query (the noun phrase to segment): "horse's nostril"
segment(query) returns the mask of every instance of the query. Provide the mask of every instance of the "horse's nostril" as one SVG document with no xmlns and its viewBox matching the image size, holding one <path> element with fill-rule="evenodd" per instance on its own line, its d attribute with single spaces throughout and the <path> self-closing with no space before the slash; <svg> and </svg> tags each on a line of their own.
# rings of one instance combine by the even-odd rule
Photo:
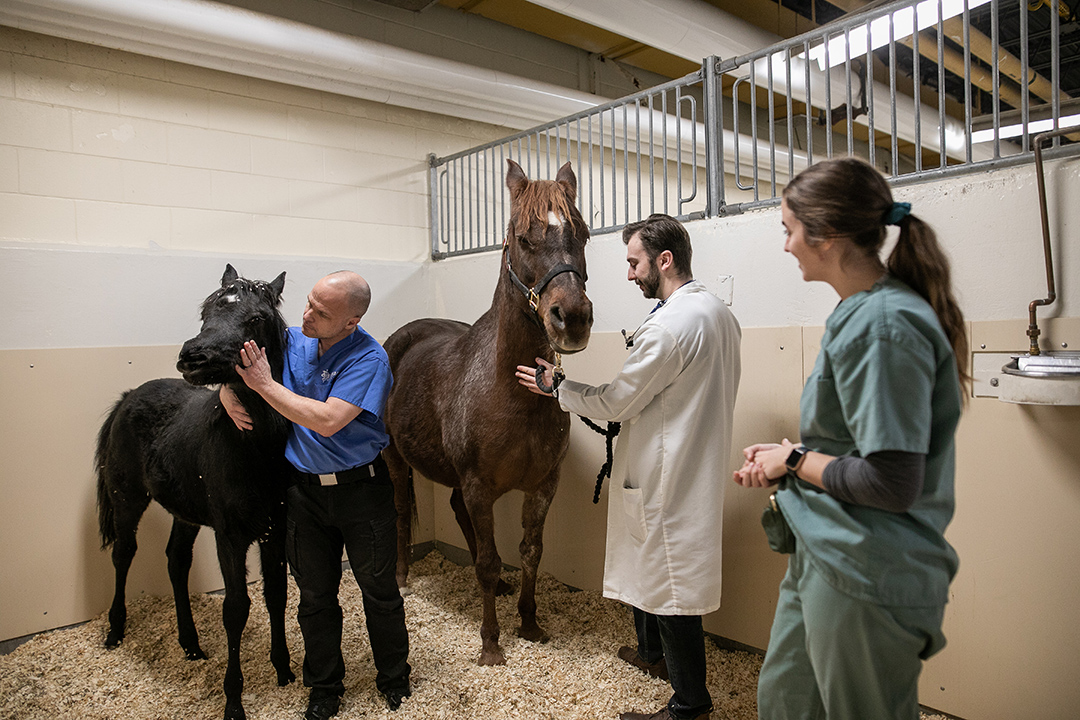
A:
<svg viewBox="0 0 1080 720">
<path fill-rule="evenodd" d="M 559 327 L 565 327 L 565 319 L 562 312 L 560 307 L 556 305 L 551 307 L 551 312 L 553 323 Z"/>
</svg>

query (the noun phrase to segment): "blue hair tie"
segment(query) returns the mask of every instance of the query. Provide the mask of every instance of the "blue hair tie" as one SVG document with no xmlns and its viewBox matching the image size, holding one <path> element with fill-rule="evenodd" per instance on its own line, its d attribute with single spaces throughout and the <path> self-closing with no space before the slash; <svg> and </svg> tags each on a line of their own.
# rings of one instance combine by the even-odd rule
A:
<svg viewBox="0 0 1080 720">
<path fill-rule="evenodd" d="M 889 210 L 886 214 L 883 220 L 886 225 L 898 225 L 906 217 L 910 214 L 911 208 L 911 204 L 907 202 L 894 202 Z"/>
</svg>

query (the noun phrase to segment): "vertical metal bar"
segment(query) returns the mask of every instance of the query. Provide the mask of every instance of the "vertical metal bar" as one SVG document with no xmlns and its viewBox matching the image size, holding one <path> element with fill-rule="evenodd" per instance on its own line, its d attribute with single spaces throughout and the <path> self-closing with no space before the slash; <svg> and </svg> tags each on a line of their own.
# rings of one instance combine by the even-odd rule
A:
<svg viewBox="0 0 1080 720">
<path fill-rule="evenodd" d="M 595 204 L 594 199 L 594 188 L 593 175 L 594 171 L 593 154 L 593 115 L 588 115 L 588 147 L 589 169 L 589 211 L 588 222 L 590 227 L 593 227 L 593 220 Z"/>
<path fill-rule="evenodd" d="M 791 46 L 786 46 L 784 50 L 785 56 L 786 110 L 787 117 L 786 128 L 786 139 L 788 150 L 788 180 L 790 181 L 794 176 L 794 154 L 795 144 L 793 140 L 794 133 L 793 100 L 791 85 Z"/>
<path fill-rule="evenodd" d="M 432 256 L 438 252 L 439 212 L 440 196 L 438 185 L 438 168 L 436 156 L 432 153 L 428 155 L 429 210 L 429 221 L 430 225 L 429 234 Z"/>
<path fill-rule="evenodd" d="M 676 210 L 675 215 L 681 214 L 682 185 L 682 171 L 683 163 L 682 156 L 683 150 L 681 130 L 682 128 L 682 103 L 681 88 L 675 87 L 675 108 L 674 106 L 676 139 L 675 147 L 676 159 Z"/>
<path fill-rule="evenodd" d="M 741 183 L 741 170 L 740 166 L 741 156 L 741 149 L 740 120 L 739 122 L 740 113 L 738 93 L 740 84 L 747 81 L 743 78 L 737 78 L 734 83 L 732 88 L 733 108 L 733 134 L 735 141 L 735 147 L 733 152 L 734 162 L 734 173 L 736 186 L 742 189 L 752 189 L 751 186 L 743 187 Z"/>
<path fill-rule="evenodd" d="M 484 232 L 485 244 L 491 244 L 491 231 L 490 224 L 493 224 L 492 212 L 494 212 L 494 205 L 492 202 L 488 183 L 491 167 L 494 163 L 494 148 L 491 148 L 491 162 L 486 164 L 488 165 L 483 174 L 484 180 L 484 189 L 483 194 L 484 200 L 487 205 L 484 213 Z"/>
<path fill-rule="evenodd" d="M 508 225 L 506 215 L 506 208 L 507 204 L 503 198 L 503 194 L 505 186 L 505 174 L 507 166 L 505 155 L 513 149 L 507 145 L 500 145 L 500 163 L 498 177 L 502 180 L 498 183 L 500 203 L 499 201 L 500 215 L 500 232 L 505 236 Z"/>
<path fill-rule="evenodd" d="M 939 138 L 939 167 L 944 168 L 948 163 L 946 148 L 945 121 L 946 117 L 945 100 L 946 93 L 945 88 L 944 48 L 943 7 L 943 0 L 938 0 L 937 6 L 938 10 L 938 20 L 936 29 L 937 37 L 938 96 L 939 100 L 938 114 Z"/>
<path fill-rule="evenodd" d="M 624 222 L 629 223 L 629 174 L 628 133 L 628 103 L 623 103 L 623 133 L 624 145 L 623 164 L 624 176 L 623 180 L 624 204 Z"/>
<path fill-rule="evenodd" d="M 547 172 L 546 176 L 549 180 L 552 176 L 551 169 L 551 152 L 550 131 L 544 131 L 544 135 L 546 142 L 546 164 Z M 539 152 L 539 131 L 537 134 L 538 144 L 537 142 Z M 538 158 L 538 168 L 539 166 L 539 156 Z"/>
<path fill-rule="evenodd" d="M 634 133 L 635 149 L 634 153 L 637 158 L 637 220 L 642 219 L 642 98 L 637 98 L 634 102 Z M 629 222 L 631 218 L 627 217 L 626 221 Z"/>
<path fill-rule="evenodd" d="M 1022 148 L 1023 153 L 1031 152 L 1031 139 L 1029 131 L 1029 118 L 1030 104 L 1028 86 L 1029 81 L 1028 68 L 1029 59 L 1028 54 L 1028 13 L 1027 8 L 1028 0 L 1018 0 L 1020 21 L 1020 43 L 1021 77 L 1023 78 L 1020 89 L 1021 95 Z"/>
<path fill-rule="evenodd" d="M 896 94 L 896 54 L 895 31 L 895 13 L 889 13 L 889 45 L 890 67 L 889 73 L 890 81 L 891 132 L 891 171 L 894 178 L 898 176 L 898 148 L 897 125 Z"/>
<path fill-rule="evenodd" d="M 536 170 L 537 176 L 530 179 L 540 179 L 542 161 L 541 154 L 541 131 L 544 135 L 548 143 L 548 150 L 545 156 L 547 163 L 547 176 L 550 177 L 550 135 L 545 131 L 538 130 L 535 134 L 536 140 L 535 146 L 536 154 Z"/>
<path fill-rule="evenodd" d="M 717 167 L 723 173 L 722 120 L 722 102 L 718 103 L 718 79 L 716 71 L 717 56 L 709 56 L 703 62 L 705 139 L 706 153 L 706 201 L 705 214 L 709 217 L 717 216 L 722 203 L 722 182 L 717 182 Z M 718 178 L 724 178 L 721 173 Z"/>
<path fill-rule="evenodd" d="M 776 153 L 775 130 L 775 104 L 773 74 L 773 59 L 774 55 L 770 54 L 767 58 L 767 81 L 769 124 L 769 147 L 770 197 L 776 198 L 776 171 L 775 167 L 776 163 L 775 159 Z"/>
<path fill-rule="evenodd" d="M 667 93 L 665 90 L 662 96 L 661 136 L 663 157 L 663 175 L 664 179 L 663 192 L 663 212 L 667 213 L 669 209 L 668 194 L 669 188 L 667 140 L 668 136 L 667 127 L 668 118 L 667 105 Z"/>
<path fill-rule="evenodd" d="M 866 99 L 868 122 L 869 162 L 876 167 L 876 138 L 875 111 L 873 90 L 874 86 L 874 56 L 872 46 L 868 41 L 866 53 L 866 72 L 863 80 Z M 867 26 L 869 34 L 869 22 Z"/>
<path fill-rule="evenodd" d="M 813 164 L 813 113 L 811 79 L 810 68 L 810 42 L 808 38 L 803 44 L 804 50 L 804 77 L 806 96 L 806 136 L 807 134 L 806 147 L 807 161 L 808 165 Z"/>
<path fill-rule="evenodd" d="M 617 174 L 619 148 L 616 144 L 615 127 L 615 108 L 611 108 L 611 225 L 618 225 L 619 221 L 619 182 Z"/>
<path fill-rule="evenodd" d="M 726 203 L 725 187 L 726 171 L 723 96 L 721 91 L 722 83 L 722 77 L 718 71 L 719 57 L 714 57 L 711 63 L 713 79 L 713 91 L 714 101 L 711 107 L 715 108 L 716 114 L 714 122 L 707 122 L 707 127 L 713 127 L 715 143 L 713 156 L 715 160 L 706 169 L 711 181 L 714 195 L 717 201 L 712 207 L 712 215 L 721 215 Z M 737 105 L 737 96 L 734 101 Z"/>
<path fill-rule="evenodd" d="M 532 178 L 532 167 L 531 163 L 532 159 L 531 134 L 524 138 L 526 142 L 526 152 L 525 156 L 526 160 L 526 167 L 525 169 L 527 177 Z"/>
<path fill-rule="evenodd" d="M 691 137 L 689 145 L 691 149 L 691 170 L 693 179 L 692 184 L 693 192 L 687 197 L 683 198 L 683 191 L 680 177 L 679 190 L 679 200 L 677 209 L 680 216 L 683 215 L 683 205 L 687 204 L 695 200 L 697 196 L 697 154 L 696 150 L 697 146 L 697 125 L 696 121 L 697 111 L 696 100 L 692 94 L 682 98 L 690 103 L 690 117 L 692 121 L 690 125 Z M 680 150 L 680 168 L 682 164 L 681 153 Z M 681 112 L 680 110 L 680 129 L 681 127 Z"/>
<path fill-rule="evenodd" d="M 580 179 L 584 176 L 582 165 L 581 132 L 581 119 L 575 120 L 576 132 L 577 168 L 577 174 L 579 179 L 577 197 L 577 202 L 579 211 L 585 218 L 584 194 L 581 190 L 581 184 Z"/>
<path fill-rule="evenodd" d="M 922 172 L 922 159 L 921 100 L 921 82 L 920 61 L 921 57 L 919 47 L 920 33 L 918 27 L 918 17 L 916 5 L 911 7 L 913 22 L 912 49 L 913 63 L 913 96 L 915 117 L 914 121 L 915 143 L 915 164 L 916 172 Z"/>
<path fill-rule="evenodd" d="M 655 166 L 654 129 L 654 118 L 655 112 L 653 102 L 654 94 L 650 93 L 648 97 L 649 117 L 649 157 L 650 161 L 649 166 L 650 202 L 650 214 L 655 213 Z"/>
<path fill-rule="evenodd" d="M 1061 63 L 1060 50 L 1060 24 L 1057 2 L 1050 2 L 1051 24 L 1050 30 L 1051 38 L 1051 61 L 1052 67 L 1051 90 L 1052 96 L 1051 101 L 1053 121 L 1053 130 L 1059 129 L 1061 113 L 1061 90 L 1060 86 L 1061 78 L 1060 67 Z M 1054 148 L 1060 147 L 1061 135 L 1054 135 L 1051 143 Z"/>
<path fill-rule="evenodd" d="M 997 0 L 991 0 L 991 31 L 992 53 L 992 72 L 993 76 L 992 101 L 993 105 L 992 110 L 994 130 L 994 158 L 1000 158 L 1000 99 L 999 94 L 1000 72 L 998 46 L 999 30 L 999 10 Z M 1055 11 L 1051 10 L 1052 16 Z"/>
<path fill-rule="evenodd" d="M 853 116 L 854 114 L 852 90 L 852 86 L 850 36 L 850 28 L 845 26 L 844 33 L 845 43 L 844 62 L 846 85 L 846 119 L 847 153 L 849 157 L 854 154 Z M 867 33 L 869 33 L 869 27 L 867 24 Z"/>
<path fill-rule="evenodd" d="M 963 36 L 965 107 L 965 155 L 966 163 L 971 164 L 973 155 L 972 138 L 972 111 L 971 57 L 970 44 L 970 10 L 968 0 L 964 0 L 963 15 Z M 1020 0 L 1022 4 L 1027 0 Z"/>
<path fill-rule="evenodd" d="M 604 117 L 603 112 L 598 114 L 598 128 L 600 136 L 600 167 L 599 171 L 600 185 L 599 189 L 600 201 L 600 227 L 606 227 L 605 174 L 604 160 L 606 151 L 606 146 L 604 128 Z"/>
<path fill-rule="evenodd" d="M 825 105 L 824 114 L 826 130 L 826 158 L 833 158 L 833 136 L 832 113 L 832 93 L 831 89 L 832 69 L 830 64 L 829 49 L 830 38 L 827 32 L 824 36 L 824 53 L 825 69 L 824 73 L 825 89 Z"/>
<path fill-rule="evenodd" d="M 752 151 L 752 180 L 754 199 L 756 202 L 759 198 L 758 149 L 757 106 L 756 97 L 756 69 L 754 63 L 750 63 L 750 89 L 751 127 Z"/>
<path fill-rule="evenodd" d="M 454 228 L 453 245 L 452 250 L 456 250 L 460 249 L 461 238 L 458 236 L 463 235 L 464 212 L 463 199 L 464 195 L 460 186 L 460 179 L 461 167 L 463 166 L 464 158 L 460 158 L 453 163 L 452 181 L 452 185 L 456 190 L 453 206 L 454 210 L 452 227 Z M 461 224 L 458 217 L 459 210 L 461 211 Z"/>
</svg>

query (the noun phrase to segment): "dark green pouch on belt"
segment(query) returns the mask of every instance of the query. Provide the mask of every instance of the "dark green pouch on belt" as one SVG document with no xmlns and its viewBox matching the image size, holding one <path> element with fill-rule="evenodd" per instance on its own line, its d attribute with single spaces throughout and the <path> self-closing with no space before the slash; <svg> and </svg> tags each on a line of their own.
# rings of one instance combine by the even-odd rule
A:
<svg viewBox="0 0 1080 720">
<path fill-rule="evenodd" d="M 769 505 L 763 510 L 761 521 L 767 537 L 770 548 L 778 553 L 787 554 L 794 553 L 796 546 L 796 539 L 785 519 L 775 498 L 775 492 L 769 497 Z"/>
</svg>

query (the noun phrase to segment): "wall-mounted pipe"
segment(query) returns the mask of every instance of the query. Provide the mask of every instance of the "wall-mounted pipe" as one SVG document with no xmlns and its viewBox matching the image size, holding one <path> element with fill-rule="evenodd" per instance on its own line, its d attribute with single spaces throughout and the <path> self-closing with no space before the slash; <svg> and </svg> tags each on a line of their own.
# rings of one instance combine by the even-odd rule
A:
<svg viewBox="0 0 1080 720">
<path fill-rule="evenodd" d="M 1040 354 L 1038 343 L 1040 332 L 1037 322 L 1036 313 L 1038 307 L 1051 305 L 1056 299 L 1056 289 L 1053 269 L 1052 254 L 1042 155 L 1042 147 L 1043 143 L 1056 137 L 1067 135 L 1070 131 L 1069 127 L 1041 133 L 1033 138 L 1037 184 L 1039 196 L 1043 241 L 1044 256 L 1048 289 L 1046 298 L 1032 300 L 1029 304 L 1029 327 L 1027 333 L 1029 340 L 1029 355 L 1036 356 Z"/>
</svg>

